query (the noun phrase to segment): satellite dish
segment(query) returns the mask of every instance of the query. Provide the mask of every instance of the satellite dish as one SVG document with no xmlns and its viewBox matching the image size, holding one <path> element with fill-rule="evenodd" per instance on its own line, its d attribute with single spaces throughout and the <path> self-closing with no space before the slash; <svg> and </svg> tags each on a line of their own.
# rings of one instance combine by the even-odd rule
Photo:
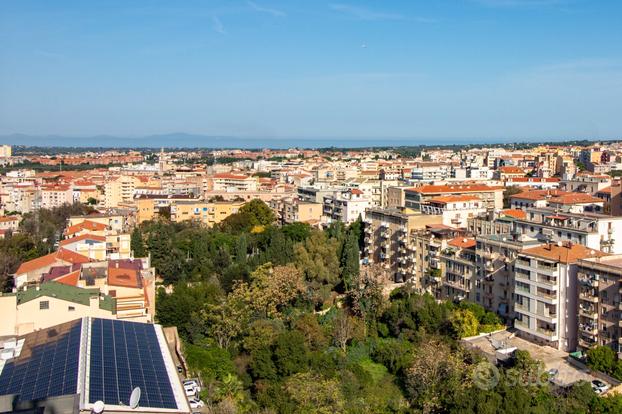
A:
<svg viewBox="0 0 622 414">
<path fill-rule="evenodd" d="M 93 404 L 92 412 L 98 414 L 102 413 L 104 410 L 105 406 L 103 401 L 99 400 Z"/>
<path fill-rule="evenodd" d="M 135 409 L 139 406 L 139 403 L 141 395 L 141 391 L 140 387 L 135 387 L 132 392 L 130 398 L 129 404 L 130 408 Z"/>
</svg>

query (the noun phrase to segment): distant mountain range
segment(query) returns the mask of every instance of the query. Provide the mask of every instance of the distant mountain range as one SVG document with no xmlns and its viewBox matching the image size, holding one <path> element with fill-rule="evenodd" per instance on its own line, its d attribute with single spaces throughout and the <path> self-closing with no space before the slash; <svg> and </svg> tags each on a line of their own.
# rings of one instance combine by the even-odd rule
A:
<svg viewBox="0 0 622 414">
<path fill-rule="evenodd" d="M 567 141 L 562 139 L 523 139 L 519 140 L 508 138 L 503 139 L 487 138 L 437 138 L 433 139 L 417 138 L 278 138 L 271 137 L 267 138 L 254 137 L 215 136 L 180 133 L 152 135 L 140 137 L 127 137 L 104 135 L 78 137 L 72 136 L 50 135 L 43 136 L 20 134 L 0 135 L 0 144 L 9 144 L 19 146 L 48 147 L 80 147 L 103 148 L 258 148 L 271 148 L 278 149 L 295 147 L 304 148 L 317 148 L 340 147 L 348 148 L 363 147 L 374 147 L 431 145 L 500 144 L 506 144 L 514 142 L 552 142 Z"/>
</svg>

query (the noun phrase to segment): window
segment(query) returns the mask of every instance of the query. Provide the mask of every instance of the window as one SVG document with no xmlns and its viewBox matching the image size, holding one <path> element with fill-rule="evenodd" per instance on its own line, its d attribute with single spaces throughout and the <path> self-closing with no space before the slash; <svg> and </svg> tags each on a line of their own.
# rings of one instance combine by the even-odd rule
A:
<svg viewBox="0 0 622 414">
<path fill-rule="evenodd" d="M 73 306 L 68 306 L 68 311 L 75 311 L 75 307 Z"/>
<path fill-rule="evenodd" d="M 45 310 L 49 309 L 49 301 L 41 301 L 39 302 L 40 310 Z"/>
</svg>

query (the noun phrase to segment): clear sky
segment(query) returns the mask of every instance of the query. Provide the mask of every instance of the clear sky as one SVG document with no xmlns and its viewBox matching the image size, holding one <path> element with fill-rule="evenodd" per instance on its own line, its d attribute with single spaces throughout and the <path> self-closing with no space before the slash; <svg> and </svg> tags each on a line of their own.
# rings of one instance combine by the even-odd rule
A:
<svg viewBox="0 0 622 414">
<path fill-rule="evenodd" d="M 131 136 L 180 132 L 199 134 L 290 138 L 320 137 L 453 138 L 622 138 L 622 0 L 418 0 L 402 1 L 240 0 L 214 1 L 100 0 L 0 0 L 0 133 L 55 134 L 78 136 L 104 134 Z"/>
</svg>

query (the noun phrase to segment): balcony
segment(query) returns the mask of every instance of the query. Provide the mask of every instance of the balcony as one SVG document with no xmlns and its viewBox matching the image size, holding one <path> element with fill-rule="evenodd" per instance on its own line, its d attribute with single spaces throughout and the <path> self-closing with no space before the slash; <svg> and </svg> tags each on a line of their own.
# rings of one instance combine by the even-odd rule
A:
<svg viewBox="0 0 622 414">
<path fill-rule="evenodd" d="M 598 328 L 596 324 L 594 323 L 587 323 L 583 324 L 579 324 L 579 331 L 581 331 L 583 335 L 591 336 L 592 337 L 596 337 L 598 334 Z"/>
<path fill-rule="evenodd" d="M 524 304 L 517 303 L 516 302 L 514 306 L 515 310 L 526 312 L 530 312 L 529 306 Z"/>
<path fill-rule="evenodd" d="M 580 292 L 579 295 L 579 299 L 582 300 L 592 303 L 599 303 L 599 299 L 597 295 L 594 295 L 594 292 Z"/>
<path fill-rule="evenodd" d="M 580 308 L 579 313 L 580 316 L 583 317 L 590 319 L 596 320 L 598 319 L 598 315 L 596 311 L 593 309 L 584 309 Z"/>
<path fill-rule="evenodd" d="M 529 327 L 528 323 L 524 322 L 520 320 L 516 319 L 515 321 L 514 319 L 514 327 L 517 329 L 524 331 L 530 331 L 530 327 Z"/>
<path fill-rule="evenodd" d="M 553 341 L 557 339 L 557 335 L 556 331 L 548 327 L 538 327 L 536 330 L 537 334 L 538 334 L 548 340 Z"/>
<path fill-rule="evenodd" d="M 581 274 L 578 278 L 579 283 L 585 286 L 591 287 L 598 288 L 599 284 L 599 279 L 598 275 L 595 275 L 591 277 L 587 276 L 588 275 Z"/>
</svg>

